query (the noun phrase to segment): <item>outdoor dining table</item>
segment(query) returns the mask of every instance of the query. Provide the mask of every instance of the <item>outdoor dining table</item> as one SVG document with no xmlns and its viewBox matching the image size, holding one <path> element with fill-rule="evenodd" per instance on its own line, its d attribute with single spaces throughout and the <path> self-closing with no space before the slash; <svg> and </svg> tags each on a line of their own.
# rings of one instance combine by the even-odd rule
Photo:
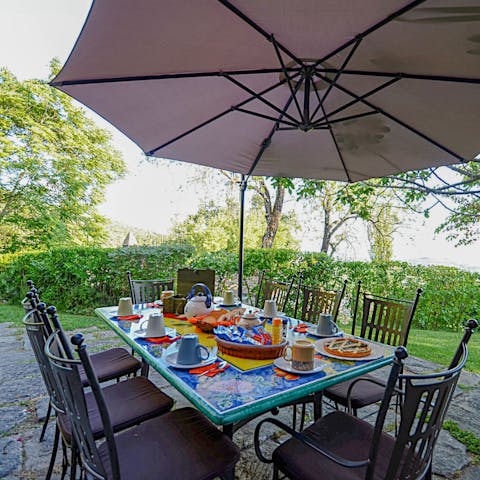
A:
<svg viewBox="0 0 480 480">
<path fill-rule="evenodd" d="M 141 322 L 149 317 L 152 312 L 159 312 L 159 308 L 150 308 L 145 305 L 135 305 L 134 313 L 144 317 L 136 320 L 117 320 L 117 306 L 97 308 L 94 312 L 140 356 L 144 364 L 153 368 L 214 423 L 222 427 L 224 432 L 231 437 L 235 431 L 250 420 L 261 414 L 314 393 L 314 411 L 316 416 L 320 410 L 322 398 L 321 391 L 327 387 L 388 365 L 393 361 L 394 348 L 380 344 L 376 346 L 382 349 L 382 357 L 368 361 L 356 360 L 340 360 L 317 354 L 326 365 L 320 372 L 303 375 L 289 374 L 275 367 L 272 360 L 255 360 L 235 357 L 218 352 L 220 359 L 228 362 L 229 366 L 226 370 L 212 377 L 190 373 L 188 369 L 173 368 L 164 358 L 165 345 L 152 342 L 144 338 L 139 334 Z M 176 330 L 177 335 L 197 333 L 201 344 L 211 348 L 216 346 L 214 334 L 204 332 L 184 319 L 165 317 L 165 325 Z M 306 339 L 314 342 L 319 339 L 307 334 Z M 294 327 L 300 322 L 290 318 L 290 324 Z M 266 330 L 270 329 L 272 325 L 266 324 Z"/>
</svg>

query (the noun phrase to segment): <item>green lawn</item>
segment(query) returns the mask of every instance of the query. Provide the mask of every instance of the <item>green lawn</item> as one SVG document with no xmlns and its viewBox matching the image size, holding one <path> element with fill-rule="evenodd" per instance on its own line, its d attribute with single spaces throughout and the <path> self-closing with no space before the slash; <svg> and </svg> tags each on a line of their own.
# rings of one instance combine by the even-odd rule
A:
<svg viewBox="0 0 480 480">
<path fill-rule="evenodd" d="M 408 348 L 409 354 L 417 357 L 424 358 L 447 367 L 461 337 L 461 332 L 436 331 L 432 331 L 420 329 L 412 329 L 408 341 Z M 61 313 L 60 317 L 63 327 L 67 330 L 80 330 L 87 327 L 96 326 L 99 328 L 106 329 L 106 325 L 94 315 L 90 316 L 86 316 L 66 314 Z M 469 358 L 466 369 L 473 372 L 480 374 L 480 331 L 471 338 L 469 345 Z M 8 305 L 0 305 L 0 322 L 13 322 L 21 326 L 21 322 L 24 312 L 21 307 Z M 348 327 L 342 326 L 345 331 L 349 331 Z"/>
</svg>

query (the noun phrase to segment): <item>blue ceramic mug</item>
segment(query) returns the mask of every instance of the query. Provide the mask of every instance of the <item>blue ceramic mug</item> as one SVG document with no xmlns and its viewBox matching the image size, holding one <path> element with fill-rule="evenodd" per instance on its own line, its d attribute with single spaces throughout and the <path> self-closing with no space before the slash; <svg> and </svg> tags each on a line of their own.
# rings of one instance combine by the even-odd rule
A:
<svg viewBox="0 0 480 480">
<path fill-rule="evenodd" d="M 177 356 L 177 363 L 185 365 L 197 364 L 205 360 L 209 357 L 209 350 L 204 346 L 198 343 L 198 334 L 186 334 L 188 335 L 183 335 L 180 341 Z M 205 356 L 201 355 L 203 351 L 207 355 Z"/>
</svg>

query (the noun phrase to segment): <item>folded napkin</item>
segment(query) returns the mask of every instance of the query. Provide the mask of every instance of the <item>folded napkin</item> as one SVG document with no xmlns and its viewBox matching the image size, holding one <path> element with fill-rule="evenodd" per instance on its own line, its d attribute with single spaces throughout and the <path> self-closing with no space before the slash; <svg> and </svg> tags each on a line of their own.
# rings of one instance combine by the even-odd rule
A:
<svg viewBox="0 0 480 480">
<path fill-rule="evenodd" d="M 175 342 L 181 338 L 180 334 L 179 336 L 173 338 L 168 336 L 160 337 L 147 337 L 142 339 L 144 340 L 151 343 L 159 344 L 163 344 L 165 343 L 170 344 Z"/>
<path fill-rule="evenodd" d="M 143 315 L 139 314 L 135 314 L 137 315 L 119 316 L 115 316 L 111 317 L 111 319 L 121 321 L 134 321 L 143 318 Z"/>
<path fill-rule="evenodd" d="M 224 367 L 220 368 L 219 369 L 219 365 L 223 362 L 218 361 L 214 363 L 206 366 L 196 368 L 189 370 L 190 375 L 191 374 L 201 375 L 203 376 L 212 377 L 224 371 L 230 367 L 231 366 L 227 363 Z"/>
<path fill-rule="evenodd" d="M 294 331 L 300 333 L 307 333 L 307 324 L 303 323 L 299 323 L 295 328 Z"/>
</svg>

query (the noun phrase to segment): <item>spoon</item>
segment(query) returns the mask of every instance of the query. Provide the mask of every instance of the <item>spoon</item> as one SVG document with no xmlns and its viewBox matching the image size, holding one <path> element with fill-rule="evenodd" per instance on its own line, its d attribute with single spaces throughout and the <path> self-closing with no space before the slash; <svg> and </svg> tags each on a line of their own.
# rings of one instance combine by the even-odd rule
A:
<svg viewBox="0 0 480 480">
<path fill-rule="evenodd" d="M 219 363 L 211 366 L 213 367 L 209 369 L 197 376 L 200 376 L 198 377 L 208 374 L 206 373 L 210 373 L 215 370 L 219 370 L 223 368 L 227 365 L 227 361 L 223 361 Z"/>
</svg>

